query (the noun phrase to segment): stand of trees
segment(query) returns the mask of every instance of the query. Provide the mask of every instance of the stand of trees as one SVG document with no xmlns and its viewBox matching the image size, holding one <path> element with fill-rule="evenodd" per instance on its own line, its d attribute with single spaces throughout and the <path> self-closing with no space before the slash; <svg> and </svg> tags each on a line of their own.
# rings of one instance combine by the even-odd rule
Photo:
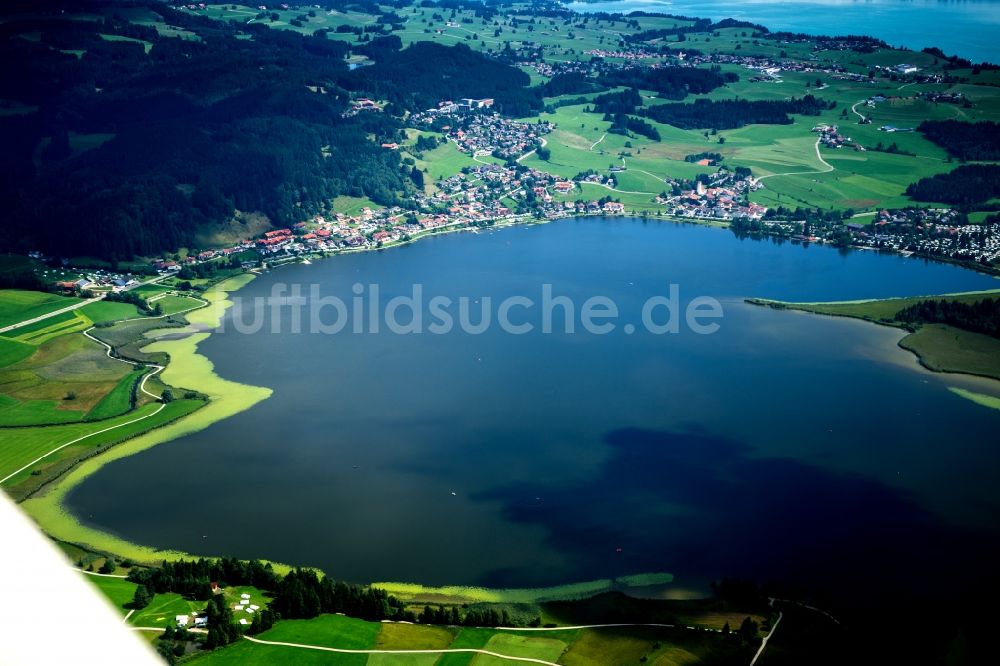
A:
<svg viewBox="0 0 1000 666">
<path fill-rule="evenodd" d="M 728 83 L 739 81 L 739 77 L 733 72 L 723 72 L 717 67 L 706 69 L 684 67 L 665 67 L 657 69 L 643 69 L 611 70 L 604 73 L 599 77 L 599 82 L 608 87 L 624 87 L 656 91 L 662 99 L 683 100 L 689 94 L 705 94 Z"/>
<path fill-rule="evenodd" d="M 158 568 L 145 569 L 134 567 L 129 571 L 128 579 L 146 587 L 149 592 L 156 593 L 175 592 L 195 599 L 206 600 L 213 597 L 211 583 L 216 582 L 227 585 L 248 585 L 267 591 L 275 590 L 280 579 L 269 563 L 265 564 L 255 560 L 247 561 L 230 558 L 216 559 L 201 559 L 190 561 L 181 560 L 174 562 L 166 561 Z"/>
<path fill-rule="evenodd" d="M 611 133 L 627 135 L 630 131 L 644 136 L 655 141 L 660 141 L 660 134 L 656 127 L 640 119 L 621 113 L 611 116 L 606 114 L 604 120 L 612 122 L 611 127 L 607 130 Z"/>
<path fill-rule="evenodd" d="M 711 128 L 716 129 L 735 129 L 750 124 L 790 124 L 794 121 L 788 114 L 819 115 L 821 111 L 835 107 L 835 102 L 828 103 L 811 95 L 807 95 L 803 98 L 780 101 L 715 100 L 699 99 L 692 104 L 680 103 L 663 104 L 645 108 L 641 113 L 651 119 L 683 129 Z"/>
<path fill-rule="evenodd" d="M 988 201 L 1000 195 L 1000 165 L 962 165 L 950 172 L 921 179 L 907 187 L 906 194 L 914 199 L 921 201 L 936 202 L 954 205 L 972 205 Z"/>
<path fill-rule="evenodd" d="M 541 94 L 546 97 L 552 97 L 571 94 L 583 94 L 597 91 L 602 87 L 593 79 L 582 73 L 575 72 L 567 73 L 557 74 L 540 86 Z"/>
<path fill-rule="evenodd" d="M 592 110 L 594 113 L 613 114 L 622 114 L 633 113 L 635 109 L 643 104 L 641 96 L 636 88 L 630 88 L 619 92 L 613 92 L 607 93 L 594 97 Z"/>
<path fill-rule="evenodd" d="M 939 120 L 937 121 L 924 121 L 917 128 L 926 138 L 945 149 L 948 153 L 964 161 L 983 160 L 1000 160 L 1000 123 L 989 121 L 973 122 L 975 123 L 952 120 Z"/>
<path fill-rule="evenodd" d="M 966 303 L 943 300 L 925 300 L 903 309 L 895 315 L 896 321 L 910 324 L 931 323 L 942 323 L 966 330 L 1000 338 L 1000 299 L 987 298 L 973 303 Z"/>
<path fill-rule="evenodd" d="M 496 110 L 506 115 L 517 117 L 529 116 L 541 109 L 542 103 L 538 88 L 530 88 L 530 77 L 521 70 L 487 57 L 463 44 L 450 47 L 431 42 L 418 42 L 400 51 L 383 53 L 382 59 L 371 66 L 358 68 L 341 79 L 341 83 L 350 90 L 361 91 L 373 96 L 390 101 L 409 111 L 418 111 L 434 107 L 443 99 L 480 98 L 494 98 Z"/>
<path fill-rule="evenodd" d="M 327 577 L 320 577 L 314 570 L 296 569 L 285 575 L 274 589 L 274 597 L 269 607 L 283 618 L 311 618 L 323 613 L 339 613 L 371 621 L 387 619 L 414 621 L 412 613 L 405 613 L 402 602 L 380 589 L 334 581 Z"/>
</svg>

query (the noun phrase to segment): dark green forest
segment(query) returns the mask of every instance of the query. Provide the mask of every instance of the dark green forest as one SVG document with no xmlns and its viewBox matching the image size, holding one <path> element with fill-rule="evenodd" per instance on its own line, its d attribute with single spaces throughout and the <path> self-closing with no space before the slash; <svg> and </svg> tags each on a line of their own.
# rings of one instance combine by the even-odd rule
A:
<svg viewBox="0 0 1000 666">
<path fill-rule="evenodd" d="M 990 121 L 968 122 L 953 120 L 940 120 L 938 121 L 924 121 L 917 128 L 925 137 L 943 148 L 950 154 L 964 161 L 979 160 L 1000 160 L 1000 123 Z"/>
<path fill-rule="evenodd" d="M 903 309 L 894 316 L 896 320 L 908 324 L 941 323 L 995 337 L 1000 337 L 1000 299 L 988 298 L 972 303 L 942 300 L 925 300 Z"/>
<path fill-rule="evenodd" d="M 344 62 L 350 48 L 345 42 L 271 29 L 263 24 L 226 24 L 150 1 L 127 4 L 151 8 L 168 23 L 198 34 L 200 41 L 161 36 L 156 30 L 109 15 L 98 21 L 74 21 L 52 17 L 11 20 L 0 26 L 0 58 L 20 65 L 0 70 L 0 97 L 37 108 L 34 112 L 0 117 L 0 137 L 7 146 L 0 159 L 4 175 L 0 193 L 10 205 L 0 249 L 120 259 L 157 253 L 192 244 L 198 232 L 229 219 L 235 210 L 264 212 L 274 224 L 283 226 L 324 210 L 337 195 L 366 196 L 383 205 L 405 204 L 413 184 L 397 153 L 379 148 L 380 143 L 401 140 L 401 121 L 391 112 L 431 107 L 446 96 L 494 97 L 500 110 L 519 115 L 540 109 L 541 96 L 521 71 L 460 46 L 451 48 L 421 42 L 403 51 L 398 37 L 375 38 L 361 49 L 377 63 L 352 74 Z M 344 116 L 352 92 L 390 99 L 390 113 Z M 148 54 L 139 42 L 105 40 L 101 34 L 141 39 L 151 44 Z M 20 38 L 21 33 L 37 32 L 38 41 Z M 451 86 L 441 86 L 442 74 L 452 80 Z"/>
<path fill-rule="evenodd" d="M 750 124 L 791 124 L 793 121 L 789 114 L 818 115 L 824 109 L 832 108 L 831 104 L 807 94 L 804 98 L 784 101 L 713 100 L 699 99 L 692 104 L 674 103 L 651 106 L 642 111 L 643 115 L 658 122 L 672 125 L 684 129 L 735 129 Z"/>
<path fill-rule="evenodd" d="M 972 205 L 988 201 L 992 198 L 1000 195 L 1000 165 L 985 165 L 974 164 L 960 166 L 952 171 L 921 179 L 907 188 L 906 195 L 920 201 L 937 202 L 961 206 Z"/>
<path fill-rule="evenodd" d="M 400 123 L 386 114 L 377 118 L 341 118 L 350 97 L 338 83 L 347 73 L 345 43 L 252 25 L 237 28 L 154 3 L 148 4 L 170 24 L 185 27 L 202 37 L 200 41 L 161 37 L 155 30 L 113 18 L 93 22 L 64 20 L 10 21 L 2 25 L 0 48 L 4 61 L 22 63 L 0 71 L 0 96 L 37 107 L 37 112 L 0 118 L 0 135 L 8 148 L 3 154 L 2 196 L 11 203 L 2 249 L 20 251 L 35 248 L 56 254 L 91 255 L 113 259 L 152 254 L 190 244 L 198 229 L 227 220 L 235 209 L 264 212 L 276 224 L 286 224 L 323 209 L 338 194 L 364 195 L 386 205 L 397 201 L 408 185 L 396 152 L 380 150 L 367 136 L 397 138 Z M 88 151 L 73 151 L 73 137 L 100 136 L 109 139 Z M 152 43 L 148 55 L 140 43 L 102 40 L 100 33 L 132 37 Z M 33 28 L 41 34 L 37 43 L 16 36 Z M 86 49 L 80 58 L 57 49 Z"/>
</svg>

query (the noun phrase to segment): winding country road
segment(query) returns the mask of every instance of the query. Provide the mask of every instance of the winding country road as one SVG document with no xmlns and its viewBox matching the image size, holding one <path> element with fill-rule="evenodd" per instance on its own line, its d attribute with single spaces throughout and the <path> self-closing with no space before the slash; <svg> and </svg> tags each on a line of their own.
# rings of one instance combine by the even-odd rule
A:
<svg viewBox="0 0 1000 666">
<path fill-rule="evenodd" d="M 817 138 L 814 147 L 816 156 L 819 162 L 824 165 L 825 169 L 821 170 L 801 171 L 779 173 L 766 175 L 757 179 L 759 182 L 769 178 L 781 176 L 800 175 L 819 174 L 832 172 L 836 169 L 822 157 L 820 150 L 820 138 Z"/>
<path fill-rule="evenodd" d="M 144 416 L 96 431 L 88 433 L 58 446 L 15 471 L 0 479 L 0 485 L 57 452 L 67 447 L 94 436 L 148 419 L 156 415 L 166 407 L 166 403 L 161 403 L 155 410 Z M 164 366 L 153 364 L 143 364 L 116 357 L 112 353 L 112 347 L 89 333 L 95 328 L 92 327 L 82 332 L 84 336 L 105 347 L 105 353 L 110 358 L 137 367 L 153 368 L 153 371 L 144 375 L 139 385 L 139 389 L 148 396 L 158 401 L 161 397 L 147 390 L 146 383 L 150 378 L 164 370 Z M 157 319 L 184 313 L 210 305 L 208 301 L 201 299 L 195 299 L 201 301 L 200 305 L 168 315 L 160 315 L 156 317 L 142 317 L 127 319 L 120 321 L 130 321 L 140 319 Z"/>
<path fill-rule="evenodd" d="M 532 150 L 522 155 L 516 159 L 517 164 L 518 163 L 536 153 L 537 148 Z M 540 138 L 541 148 L 547 146 L 547 141 L 544 137 Z"/>
<path fill-rule="evenodd" d="M 856 115 L 863 121 L 867 119 L 864 115 L 857 111 L 857 106 L 866 101 L 864 100 L 860 100 L 851 106 L 851 111 Z"/>
<path fill-rule="evenodd" d="M 26 320 L 0 328 L 0 334 L 5 332 L 33 324 L 58 315 L 75 310 L 98 301 L 103 300 L 104 296 L 100 296 L 78 302 L 69 306 Z M 161 275 L 147 281 L 122 289 L 122 291 L 129 291 L 137 287 L 155 283 L 163 279 L 168 276 Z"/>
</svg>

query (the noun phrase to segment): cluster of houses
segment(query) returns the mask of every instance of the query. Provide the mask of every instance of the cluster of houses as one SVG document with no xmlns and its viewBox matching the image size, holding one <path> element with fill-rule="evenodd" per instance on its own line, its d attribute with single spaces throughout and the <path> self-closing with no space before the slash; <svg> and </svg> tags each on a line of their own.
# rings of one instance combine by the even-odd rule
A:
<svg viewBox="0 0 1000 666">
<path fill-rule="evenodd" d="M 191 254 L 178 260 L 163 258 L 152 259 L 151 265 L 160 274 L 176 273 L 186 266 L 192 266 L 219 258 L 228 257 L 233 254 L 253 247 L 253 243 L 249 241 L 243 241 L 230 247 L 206 250 Z"/>
<path fill-rule="evenodd" d="M 751 177 L 743 177 L 723 169 L 709 176 L 708 185 L 699 179 L 693 183 L 676 181 L 672 184 L 672 192 L 668 194 L 664 193 L 655 198 L 656 202 L 665 206 L 669 214 L 679 217 L 724 220 L 732 220 L 738 218 L 759 220 L 767 213 L 767 208 L 748 200 L 747 194 L 764 186 Z"/>
<path fill-rule="evenodd" d="M 85 277 L 81 277 L 75 280 L 64 280 L 55 282 L 55 286 L 67 293 L 74 293 L 84 291 L 106 292 L 110 291 L 117 292 L 130 289 L 140 283 L 130 276 L 98 272 L 97 274 L 89 274 Z"/>
<path fill-rule="evenodd" d="M 631 61 L 637 61 L 656 58 L 660 57 L 660 54 L 651 52 L 640 48 L 636 49 L 619 50 L 593 49 L 585 52 L 586 55 L 594 56 L 602 58 L 607 58 Z"/>
<path fill-rule="evenodd" d="M 862 152 L 866 150 L 863 146 L 854 142 L 850 137 L 841 134 L 837 125 L 820 124 L 813 127 L 811 131 L 819 134 L 819 140 L 822 145 L 829 148 L 839 149 L 845 147 L 850 147 L 857 151 Z"/>
<path fill-rule="evenodd" d="M 346 118 L 365 112 L 383 112 L 384 105 L 371 99 L 362 97 L 354 99 L 350 102 L 349 108 L 340 115 Z"/>
<path fill-rule="evenodd" d="M 849 245 L 856 247 L 895 252 L 907 256 L 913 255 L 996 266 L 1000 261 L 1000 223 L 970 224 L 953 208 L 906 208 L 878 211 L 870 224 L 849 222 L 845 225 L 838 221 L 820 221 L 809 224 L 804 221 L 769 219 L 759 221 L 759 231 L 807 242 L 830 242 L 843 243 L 842 234 L 845 228 L 849 235 Z"/>
<path fill-rule="evenodd" d="M 951 92 L 931 91 L 917 93 L 917 98 L 926 101 L 936 103 L 940 103 L 963 104 L 967 102 L 966 96 L 960 91 Z"/>
<path fill-rule="evenodd" d="M 412 115 L 409 121 L 416 126 L 428 126 L 446 117 L 449 124 L 441 127 L 461 151 L 474 155 L 492 154 L 502 159 L 516 158 L 535 148 L 542 136 L 550 132 L 553 126 L 546 121 L 527 123 L 507 119 L 495 113 L 481 111 L 491 108 L 493 99 L 476 100 L 468 99 L 458 103 L 442 101 L 437 108 Z"/>
<path fill-rule="evenodd" d="M 905 254 L 916 254 L 995 265 L 1000 259 L 1000 223 L 972 224 L 965 222 L 958 212 L 952 209 L 908 208 L 904 209 L 879 211 L 871 225 L 866 226 L 850 225 L 854 244 L 859 246 L 891 250 Z"/>
</svg>

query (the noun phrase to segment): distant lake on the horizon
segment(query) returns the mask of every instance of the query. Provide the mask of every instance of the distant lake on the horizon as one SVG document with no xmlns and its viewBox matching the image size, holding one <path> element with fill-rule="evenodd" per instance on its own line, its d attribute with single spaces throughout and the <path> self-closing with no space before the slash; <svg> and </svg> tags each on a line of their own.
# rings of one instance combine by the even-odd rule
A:
<svg viewBox="0 0 1000 666">
<path fill-rule="evenodd" d="M 260 276 L 235 295 L 268 298 L 275 284 L 315 284 L 350 303 L 354 283 L 379 284 L 383 303 L 421 283 L 425 294 L 500 299 L 515 295 L 537 296 L 543 283 L 578 303 L 595 294 L 612 298 L 627 322 L 645 300 L 678 285 L 682 304 L 699 295 L 720 299 L 725 315 L 716 334 L 580 333 L 511 335 L 494 326 L 481 334 L 292 334 L 287 307 L 279 311 L 282 332 L 238 333 L 231 322 L 199 346 L 225 378 L 275 389 L 271 399 L 197 433 L 107 465 L 71 492 L 67 504 L 82 520 L 137 542 L 199 554 L 256 557 L 321 568 L 336 577 L 356 581 L 390 580 L 511 587 L 547 585 L 643 572 L 672 572 L 679 586 L 700 586 L 720 576 L 778 577 L 849 591 L 906 589 L 915 590 L 933 576 L 935 590 L 947 591 L 954 578 L 977 575 L 998 551 L 1000 504 L 1000 413 L 958 397 L 948 387 L 986 385 L 972 379 L 928 373 L 897 345 L 899 331 L 862 322 L 761 308 L 742 302 L 748 296 L 793 300 L 835 300 L 995 289 L 996 279 L 948 265 L 860 251 L 739 239 L 727 230 L 625 218 L 566 220 L 544 225 L 432 237 L 408 246 L 283 267 Z"/>
<path fill-rule="evenodd" d="M 598 3 L 574 2 L 566 5 L 571 9 L 582 12 L 620 12 L 643 11 L 713 19 L 734 18 L 761 24 L 774 31 L 786 31 L 830 35 L 868 35 L 882 39 L 893 46 L 904 46 L 916 50 L 931 46 L 939 47 L 948 55 L 956 54 L 973 61 L 1000 63 L 1000 43 L 996 37 L 1000 28 L 1000 0 L 658 0 L 618 0 Z"/>
</svg>

